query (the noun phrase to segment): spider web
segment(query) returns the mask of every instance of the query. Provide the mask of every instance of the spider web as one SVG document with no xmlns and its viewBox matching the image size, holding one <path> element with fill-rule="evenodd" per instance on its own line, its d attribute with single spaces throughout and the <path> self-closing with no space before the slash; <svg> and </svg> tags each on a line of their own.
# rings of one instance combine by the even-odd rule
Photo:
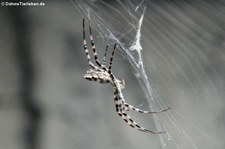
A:
<svg viewBox="0 0 225 149">
<path fill-rule="evenodd" d="M 146 11 L 152 7 L 155 7 L 153 3 L 142 0 L 118 0 L 114 2 L 105 1 L 101 0 L 75 0 L 72 1 L 82 14 L 88 18 L 91 22 L 93 24 L 97 26 L 96 30 L 98 31 L 104 43 L 113 46 L 114 43 L 118 43 L 119 47 L 118 49 L 121 56 L 128 60 L 133 69 L 134 69 L 135 75 L 141 86 L 145 94 L 149 107 L 152 111 L 156 111 L 162 109 L 164 109 L 170 106 L 164 97 L 162 98 L 158 96 L 153 87 L 153 83 L 151 81 L 151 76 L 146 71 L 143 58 L 143 53 L 148 52 L 145 50 L 151 50 L 151 45 L 148 44 L 150 48 L 146 49 L 142 47 L 142 42 L 148 42 L 148 38 L 149 32 L 146 36 L 142 35 L 143 26 L 143 22 L 145 18 Z M 176 110 L 176 108 L 172 106 L 172 110 L 164 113 L 166 117 L 163 124 L 158 115 L 154 114 L 152 115 L 157 131 L 161 131 L 166 130 L 168 133 L 159 135 L 160 141 L 160 148 L 166 149 L 169 148 L 192 148 L 197 149 L 201 145 L 196 142 L 193 138 L 188 131 L 193 130 L 195 131 L 195 135 L 202 137 L 204 141 L 207 140 L 209 144 L 213 144 L 212 142 L 216 140 L 211 137 L 201 129 L 194 124 L 190 120 L 186 118 Z M 148 32 L 148 29 L 144 28 L 144 30 Z M 207 147 L 207 143 L 203 146 Z"/>
</svg>

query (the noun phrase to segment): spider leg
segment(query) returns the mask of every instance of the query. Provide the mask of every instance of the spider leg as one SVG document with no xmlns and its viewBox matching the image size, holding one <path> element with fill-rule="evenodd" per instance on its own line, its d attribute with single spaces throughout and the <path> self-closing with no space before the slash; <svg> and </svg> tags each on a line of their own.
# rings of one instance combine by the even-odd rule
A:
<svg viewBox="0 0 225 149">
<path fill-rule="evenodd" d="M 103 66 L 100 62 L 98 58 L 98 56 L 94 42 L 94 39 L 92 33 L 90 22 L 89 21 L 89 26 L 90 38 L 92 49 L 94 54 L 94 58 L 96 63 L 99 67 L 103 68 Z"/>
<path fill-rule="evenodd" d="M 142 127 L 139 125 L 133 120 L 131 118 L 128 114 L 119 108 L 121 106 L 117 105 L 116 106 L 116 110 L 119 116 L 122 117 L 125 122 L 131 126 L 131 127 L 143 132 L 148 132 L 153 134 L 157 134 L 166 133 L 166 131 L 155 131 L 149 130 L 143 127 Z"/>
<path fill-rule="evenodd" d="M 108 49 L 108 45 L 107 44 L 105 51 L 105 53 L 103 58 L 102 65 L 105 65 L 106 61 L 106 57 Z"/>
<path fill-rule="evenodd" d="M 140 126 L 141 125 L 136 124 L 138 123 L 131 119 L 131 118 L 127 113 L 122 110 L 118 112 L 119 115 L 123 115 L 120 117 L 122 117 L 124 121 L 130 125 L 131 127 L 143 132 L 148 132 L 153 134 L 157 134 L 166 133 L 166 131 L 155 131 L 149 130 L 145 128 Z"/>
<path fill-rule="evenodd" d="M 89 64 L 93 69 L 98 70 L 100 69 L 92 63 L 91 60 L 88 48 L 87 47 L 87 43 L 86 45 L 87 41 L 86 43 L 85 30 L 85 19 L 83 19 L 83 45 L 86 56 Z"/>
<path fill-rule="evenodd" d="M 156 131 L 152 131 L 140 126 L 141 125 L 136 124 L 138 123 L 131 119 L 131 118 L 123 109 L 123 105 L 124 103 L 120 97 L 118 95 L 118 91 L 115 87 L 114 94 L 114 100 L 116 111 L 120 117 L 122 117 L 125 122 L 131 126 L 131 127 L 143 132 L 148 132 L 153 134 L 157 134 L 166 133 L 166 131 L 162 131 L 160 132 Z"/>
<path fill-rule="evenodd" d="M 108 69 L 108 73 L 112 74 L 111 73 L 111 71 L 113 59 L 116 47 L 117 44 L 115 43 L 111 56 Z"/>
<path fill-rule="evenodd" d="M 133 107 L 133 106 L 126 103 L 124 104 L 125 106 L 124 110 L 129 111 L 131 110 L 141 113 L 149 114 L 160 113 L 164 112 L 172 108 L 170 106 L 169 108 L 158 111 L 146 111 Z"/>
</svg>

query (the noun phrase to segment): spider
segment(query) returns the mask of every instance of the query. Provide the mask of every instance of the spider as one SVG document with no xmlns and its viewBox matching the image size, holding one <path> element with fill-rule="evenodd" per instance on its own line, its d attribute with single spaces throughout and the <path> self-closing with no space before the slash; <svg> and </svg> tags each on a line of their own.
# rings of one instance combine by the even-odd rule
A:
<svg viewBox="0 0 225 149">
<path fill-rule="evenodd" d="M 86 44 L 85 29 L 85 19 L 83 19 L 83 45 L 86 56 L 89 64 L 91 68 L 87 72 L 84 76 L 84 78 L 90 81 L 97 81 L 102 84 L 111 84 L 114 88 L 114 102 L 116 110 L 116 111 L 120 117 L 122 117 L 124 121 L 132 127 L 140 131 L 155 134 L 165 133 L 167 131 L 155 131 L 149 130 L 141 126 L 130 117 L 126 112 L 132 110 L 141 113 L 151 114 L 156 113 L 160 113 L 166 111 L 170 109 L 170 107 L 166 109 L 159 111 L 151 112 L 153 111 L 145 111 L 134 107 L 126 102 L 123 96 L 122 91 L 125 87 L 125 81 L 123 80 L 118 80 L 113 74 L 111 70 L 112 70 L 112 64 L 115 51 L 117 45 L 115 42 L 114 48 L 113 48 L 108 67 L 107 68 L 105 64 L 106 62 L 106 57 L 108 49 L 108 45 L 106 46 L 105 53 L 103 57 L 102 63 L 99 61 L 93 38 L 90 23 L 89 21 L 89 25 L 90 39 L 92 49 L 94 54 L 94 58 L 95 62 L 98 65 L 94 65 L 91 61 L 90 54 L 89 56 L 89 51 Z"/>
</svg>

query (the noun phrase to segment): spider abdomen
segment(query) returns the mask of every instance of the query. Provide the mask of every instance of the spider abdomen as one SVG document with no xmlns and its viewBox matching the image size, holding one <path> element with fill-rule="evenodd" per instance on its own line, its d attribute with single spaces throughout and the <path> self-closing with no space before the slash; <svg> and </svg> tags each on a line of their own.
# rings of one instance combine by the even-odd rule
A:
<svg viewBox="0 0 225 149">
<path fill-rule="evenodd" d="M 89 70 L 88 70 L 86 74 L 85 73 L 84 78 L 90 81 L 97 81 L 102 84 L 106 84 L 112 82 L 112 79 L 111 79 L 109 74 L 105 71 L 95 71 L 91 69 Z"/>
</svg>

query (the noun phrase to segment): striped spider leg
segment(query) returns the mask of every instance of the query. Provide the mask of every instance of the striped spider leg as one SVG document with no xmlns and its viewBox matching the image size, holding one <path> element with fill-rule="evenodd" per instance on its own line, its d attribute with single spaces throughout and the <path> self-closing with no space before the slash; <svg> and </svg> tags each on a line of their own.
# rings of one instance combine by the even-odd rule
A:
<svg viewBox="0 0 225 149">
<path fill-rule="evenodd" d="M 107 68 L 105 64 L 106 62 L 106 57 L 108 49 L 108 44 L 106 47 L 105 52 L 102 63 L 99 61 L 93 38 L 90 23 L 89 25 L 90 39 L 92 50 L 93 50 L 94 58 L 96 65 L 93 64 L 90 57 L 88 47 L 87 49 L 85 34 L 85 21 L 83 18 L 83 45 L 86 56 L 89 64 L 91 68 L 87 72 L 84 76 L 84 78 L 90 81 L 97 81 L 102 84 L 111 84 L 114 88 L 114 102 L 116 110 L 119 116 L 123 118 L 123 120 L 127 123 L 132 127 L 140 131 L 155 134 L 165 133 L 165 131 L 152 131 L 138 125 L 126 112 L 132 110 L 141 113 L 151 114 L 164 112 L 170 109 L 171 108 L 169 108 L 159 111 L 151 112 L 153 111 L 144 111 L 140 109 L 134 107 L 125 102 L 125 100 L 123 96 L 122 91 L 125 87 L 125 81 L 123 80 L 121 81 L 114 76 L 111 70 L 112 68 L 112 64 L 115 51 L 116 47 L 116 43 L 114 46 L 109 62 L 109 66 Z"/>
</svg>

